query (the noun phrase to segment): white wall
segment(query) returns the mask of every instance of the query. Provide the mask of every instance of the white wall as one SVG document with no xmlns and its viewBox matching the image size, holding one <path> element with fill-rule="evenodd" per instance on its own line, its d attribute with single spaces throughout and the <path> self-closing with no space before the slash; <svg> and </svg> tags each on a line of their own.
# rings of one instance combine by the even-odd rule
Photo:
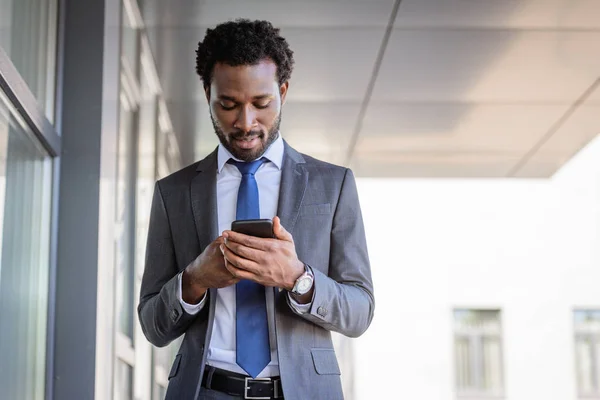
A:
<svg viewBox="0 0 600 400">
<path fill-rule="evenodd" d="M 380 399 L 441 400 L 454 399 L 452 311 L 454 307 L 498 307 L 502 309 L 506 400 L 554 399 L 559 400 L 577 399 L 573 347 L 572 309 L 579 306 L 600 306 L 600 140 L 596 139 L 583 150 L 550 180 L 359 180 L 358 184 L 367 232 L 375 286 L 376 314 L 370 330 L 355 342 L 355 381 L 356 399 Z M 396 387 L 392 394 L 384 389 Z"/>
</svg>

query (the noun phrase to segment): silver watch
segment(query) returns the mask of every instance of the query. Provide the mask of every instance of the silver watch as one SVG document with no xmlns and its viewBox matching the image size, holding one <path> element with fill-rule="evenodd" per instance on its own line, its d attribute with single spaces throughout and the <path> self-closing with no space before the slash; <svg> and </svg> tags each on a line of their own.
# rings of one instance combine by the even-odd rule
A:
<svg viewBox="0 0 600 400">
<path fill-rule="evenodd" d="M 294 286 L 290 292 L 296 295 L 303 295 L 309 292 L 313 286 L 314 278 L 313 274 L 310 268 L 305 264 L 305 271 L 296 281 Z"/>
</svg>

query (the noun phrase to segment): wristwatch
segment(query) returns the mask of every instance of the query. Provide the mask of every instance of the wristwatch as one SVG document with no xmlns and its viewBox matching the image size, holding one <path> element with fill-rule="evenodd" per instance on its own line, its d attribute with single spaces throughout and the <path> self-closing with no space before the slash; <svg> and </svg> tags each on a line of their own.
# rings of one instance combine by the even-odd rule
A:
<svg viewBox="0 0 600 400">
<path fill-rule="evenodd" d="M 305 264 L 305 271 L 296 281 L 294 286 L 291 291 L 292 294 L 301 296 L 309 292 L 313 285 L 314 280 L 314 276 L 310 268 Z"/>
</svg>

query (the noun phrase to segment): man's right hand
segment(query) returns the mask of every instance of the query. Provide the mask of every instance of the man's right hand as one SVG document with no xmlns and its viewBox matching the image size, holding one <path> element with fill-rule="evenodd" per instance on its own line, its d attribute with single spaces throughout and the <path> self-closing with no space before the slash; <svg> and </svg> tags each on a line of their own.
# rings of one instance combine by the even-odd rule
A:
<svg viewBox="0 0 600 400">
<path fill-rule="evenodd" d="M 219 236 L 216 240 L 209 244 L 199 256 L 187 266 L 182 275 L 182 297 L 185 302 L 189 304 L 198 304 L 208 289 L 209 288 L 220 288 L 229 286 L 236 283 L 240 280 L 234 277 L 226 268 L 223 254 L 220 249 L 220 245 L 224 243 L 223 237 Z"/>
</svg>

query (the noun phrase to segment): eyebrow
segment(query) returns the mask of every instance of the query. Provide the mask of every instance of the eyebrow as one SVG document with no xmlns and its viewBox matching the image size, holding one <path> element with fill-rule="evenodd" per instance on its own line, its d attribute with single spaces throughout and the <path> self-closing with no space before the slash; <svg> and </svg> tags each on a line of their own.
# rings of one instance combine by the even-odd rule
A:
<svg viewBox="0 0 600 400">
<path fill-rule="evenodd" d="M 274 96 L 270 94 L 262 94 L 253 97 L 253 100 L 260 100 L 273 98 Z M 219 99 L 224 100 L 226 100 L 237 103 L 238 101 L 234 97 L 225 95 L 221 95 L 220 94 Z"/>
</svg>

